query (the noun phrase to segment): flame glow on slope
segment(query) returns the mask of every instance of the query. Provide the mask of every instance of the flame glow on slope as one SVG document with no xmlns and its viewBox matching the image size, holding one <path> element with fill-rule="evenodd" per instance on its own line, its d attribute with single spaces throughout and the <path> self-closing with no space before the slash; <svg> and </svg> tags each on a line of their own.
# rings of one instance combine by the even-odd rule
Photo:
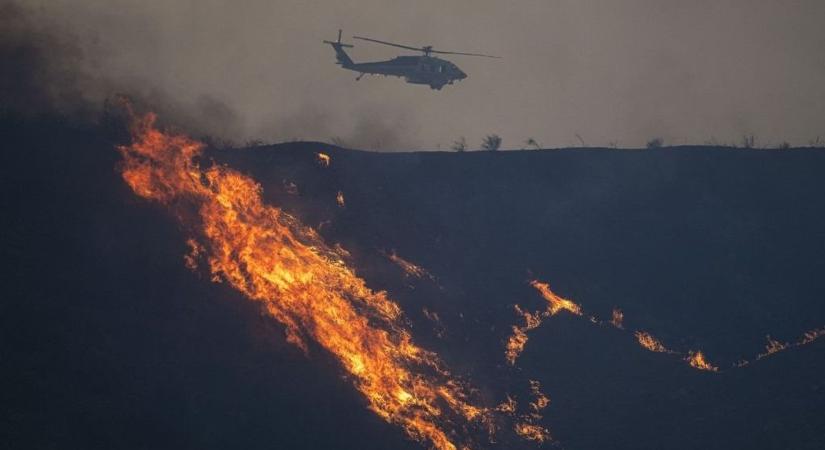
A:
<svg viewBox="0 0 825 450">
<path fill-rule="evenodd" d="M 329 167 L 331 160 L 331 159 L 329 155 L 325 153 L 320 152 L 316 154 L 316 159 L 319 165 L 323 167 Z"/>
<path fill-rule="evenodd" d="M 699 370 L 712 371 L 718 371 L 718 367 L 714 366 L 707 361 L 704 354 L 700 351 L 696 351 L 694 352 L 690 352 L 688 356 L 685 360 L 689 363 L 690 366 Z"/>
<path fill-rule="evenodd" d="M 757 361 L 789 349 L 809 344 L 822 337 L 825 336 L 825 327 L 824 327 L 806 331 L 800 338 L 793 342 L 782 342 L 772 339 L 770 335 L 766 336 L 767 342 L 764 352 L 757 355 L 755 359 Z M 746 365 L 750 362 L 746 360 L 740 362 L 739 365 Z"/>
<path fill-rule="evenodd" d="M 518 412 L 518 402 L 508 394 L 507 399 L 495 408 L 496 411 L 516 419 L 512 428 L 516 435 L 526 440 L 533 441 L 539 444 L 552 440 L 549 430 L 538 422 L 543 419 L 542 410 L 550 404 L 550 399 L 541 390 L 540 382 L 533 380 L 529 380 L 529 384 L 530 388 L 529 393 L 533 397 L 533 401 L 528 403 L 528 410 L 521 413 Z"/>
<path fill-rule="evenodd" d="M 612 312 L 611 324 L 615 327 L 619 329 L 623 329 L 624 327 L 623 325 L 624 315 L 622 310 L 618 308 L 614 308 Z"/>
<path fill-rule="evenodd" d="M 532 313 L 521 309 L 522 308 L 515 304 L 515 310 L 524 320 L 524 326 L 512 326 L 512 333 L 506 342 L 505 357 L 507 361 L 510 365 L 514 365 L 517 358 L 523 351 L 528 340 L 527 332 L 540 326 L 544 318 L 553 316 L 564 310 L 580 317 L 582 313 L 580 306 L 568 299 L 559 296 L 550 290 L 549 284 L 541 282 L 537 280 L 533 280 L 529 284 L 539 291 L 548 304 L 545 311 Z"/>
<path fill-rule="evenodd" d="M 530 408 L 529 412 L 521 416 L 521 421 L 517 422 L 514 427 L 515 433 L 525 439 L 534 441 L 539 443 L 543 443 L 551 439 L 551 437 L 548 429 L 537 423 L 543 418 L 541 411 L 549 405 L 550 399 L 541 390 L 540 382 L 535 380 L 529 380 L 530 386 L 530 392 L 534 400 L 528 404 Z"/>
<path fill-rule="evenodd" d="M 397 254 L 393 249 L 390 253 L 384 252 L 384 255 L 391 261 L 403 270 L 406 277 L 421 278 L 425 278 L 434 279 L 434 277 L 425 269 L 403 258 Z"/>
<path fill-rule="evenodd" d="M 549 303 L 547 312 L 549 316 L 552 316 L 563 310 L 565 310 L 575 315 L 581 316 L 582 312 L 581 307 L 572 301 L 559 296 L 550 290 L 549 284 L 541 282 L 537 280 L 533 280 L 530 284 L 541 293 L 542 297 Z"/>
<path fill-rule="evenodd" d="M 652 352 L 661 353 L 669 353 L 670 351 L 656 338 L 650 334 L 644 331 L 636 331 L 634 334 L 639 344 L 646 349 Z"/>
<path fill-rule="evenodd" d="M 515 305 L 516 312 L 524 321 L 524 326 L 512 326 L 512 334 L 508 337 L 505 347 L 505 359 L 510 365 L 514 365 L 517 358 L 523 351 L 528 339 L 527 332 L 541 325 L 543 318 L 552 316 L 561 311 L 567 311 L 577 316 L 585 316 L 581 306 L 569 300 L 554 293 L 546 283 L 535 280 L 530 283 L 548 303 L 547 311 L 542 312 L 530 313 Z M 676 351 L 667 347 L 658 339 L 646 331 L 636 330 L 633 334 L 638 344 L 647 350 L 656 353 L 661 353 L 680 356 L 690 367 L 701 371 L 718 372 L 719 367 L 711 363 L 703 352 L 698 350 L 689 350 L 685 352 Z M 777 341 L 768 336 L 764 354 L 760 353 L 750 360 L 742 360 L 730 366 L 735 367 L 743 367 L 749 364 L 788 349 L 808 344 L 825 335 L 825 327 L 805 332 L 797 341 L 790 343 Z M 624 327 L 624 312 L 614 307 L 610 321 L 601 320 L 593 316 L 586 316 L 590 322 L 600 326 L 609 325 L 623 332 L 629 332 Z"/>
<path fill-rule="evenodd" d="M 400 308 L 382 292 L 373 292 L 344 262 L 341 252 L 327 246 L 315 232 L 278 208 L 263 204 L 259 185 L 249 178 L 226 167 L 201 168 L 197 161 L 204 145 L 185 136 L 164 133 L 155 127 L 155 115 L 150 114 L 133 120 L 133 144 L 119 148 L 123 157 L 122 176 L 137 195 L 169 206 L 194 236 L 189 242 L 191 251 L 186 260 L 188 266 L 194 266 L 198 260 L 207 261 L 214 281 L 227 283 L 250 299 L 260 303 L 269 314 L 285 326 L 288 341 L 308 352 L 311 342 L 335 357 L 364 397 L 370 409 L 387 421 L 400 426 L 414 439 L 426 441 L 439 450 L 453 450 L 470 443 L 469 431 L 474 425 L 489 428 L 491 410 L 470 403 L 470 388 L 450 374 L 435 354 L 417 346 L 403 325 Z M 328 165 L 329 159 L 318 153 L 319 163 Z"/>
</svg>

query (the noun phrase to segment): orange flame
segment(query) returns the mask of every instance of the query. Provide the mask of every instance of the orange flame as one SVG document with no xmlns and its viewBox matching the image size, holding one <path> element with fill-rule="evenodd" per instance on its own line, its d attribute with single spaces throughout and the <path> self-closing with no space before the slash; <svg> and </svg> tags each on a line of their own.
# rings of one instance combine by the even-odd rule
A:
<svg viewBox="0 0 825 450">
<path fill-rule="evenodd" d="M 790 343 L 782 342 L 772 339 L 770 335 L 766 337 L 768 342 L 765 348 L 765 352 L 757 355 L 756 360 L 760 360 L 764 358 L 789 349 L 809 344 L 823 336 L 825 336 L 825 327 L 806 331 L 797 341 Z"/>
<path fill-rule="evenodd" d="M 634 334 L 639 344 L 646 349 L 653 352 L 662 353 L 669 353 L 670 351 L 657 339 L 648 333 L 643 331 L 636 331 Z"/>
<path fill-rule="evenodd" d="M 280 209 L 263 204 L 260 186 L 249 178 L 226 167 L 214 166 L 203 170 L 195 160 L 204 148 L 202 144 L 185 136 L 164 133 L 155 127 L 155 115 L 149 114 L 133 122 L 133 144 L 118 148 L 123 156 L 122 177 L 137 195 L 168 205 L 198 238 L 191 240 L 192 261 L 201 256 L 207 261 L 214 280 L 226 282 L 262 307 L 285 327 L 288 341 L 307 351 L 309 339 L 336 358 L 364 397 L 370 409 L 384 419 L 401 427 L 414 439 L 430 442 L 438 450 L 453 450 L 471 440 L 467 435 L 473 422 L 489 423 L 491 410 L 470 403 L 470 388 L 452 377 L 435 354 L 416 345 L 404 325 L 400 308 L 382 292 L 374 292 L 345 264 L 341 251 L 327 246 L 317 233 Z M 329 157 L 319 152 L 318 161 L 328 165 Z"/>
<path fill-rule="evenodd" d="M 505 358 L 510 365 L 514 365 L 517 358 L 523 351 L 529 338 L 522 327 L 514 326 L 512 328 L 513 333 L 509 337 L 505 346 Z"/>
<path fill-rule="evenodd" d="M 548 310 L 549 315 L 554 315 L 563 310 L 565 310 L 575 315 L 583 315 L 580 306 L 570 300 L 560 297 L 550 290 L 549 284 L 541 282 L 537 280 L 533 280 L 530 284 L 541 293 L 542 297 L 549 303 Z"/>
<path fill-rule="evenodd" d="M 329 167 L 330 165 L 331 159 L 329 155 L 325 153 L 320 152 L 316 154 L 316 161 L 317 159 L 319 165 L 323 167 Z"/>
<path fill-rule="evenodd" d="M 517 406 L 517 402 L 513 398 L 508 395 L 507 400 L 498 405 L 496 408 L 497 411 L 510 415 L 514 414 L 516 410 Z"/>
<path fill-rule="evenodd" d="M 403 270 L 408 277 L 421 278 L 427 277 L 428 278 L 433 279 L 433 277 L 427 270 L 401 257 L 394 250 L 390 253 L 385 253 L 388 259 L 389 259 Z"/>
<path fill-rule="evenodd" d="M 543 312 L 531 313 L 523 310 L 517 305 L 515 305 L 515 310 L 525 321 L 525 325 L 520 327 L 516 325 L 512 327 L 513 333 L 509 336 L 505 345 L 505 358 L 510 365 L 514 365 L 517 358 L 523 351 L 528 340 L 527 331 L 534 329 L 541 325 L 543 318 L 553 316 L 563 310 L 579 316 L 583 315 L 582 311 L 580 306 L 570 300 L 559 296 L 550 290 L 549 284 L 536 280 L 529 282 L 542 296 L 548 303 L 547 309 Z"/>
<path fill-rule="evenodd" d="M 611 323 L 613 326 L 619 329 L 623 329 L 623 323 L 624 315 L 622 310 L 618 308 L 614 308 L 612 312 Z"/>
<path fill-rule="evenodd" d="M 525 321 L 525 326 L 512 326 L 512 334 L 508 337 L 505 347 L 505 358 L 510 365 L 514 365 L 517 358 L 523 351 L 528 340 L 526 332 L 539 326 L 545 317 L 552 316 L 563 310 L 567 311 L 579 316 L 583 316 L 582 308 L 577 304 L 552 292 L 548 284 L 534 279 L 530 284 L 539 291 L 542 296 L 548 303 L 547 310 L 541 313 L 531 313 L 523 310 L 516 304 L 515 310 Z M 719 368 L 709 363 L 702 351 L 690 351 L 686 353 L 670 349 L 648 332 L 638 330 L 633 332 L 638 343 L 644 348 L 652 352 L 677 355 L 694 369 L 706 371 L 718 372 Z M 798 340 L 791 343 L 777 341 L 768 336 L 768 343 L 765 348 L 765 352 L 757 355 L 751 360 L 743 359 L 731 365 L 737 368 L 747 367 L 750 363 L 792 348 L 803 346 L 825 336 L 825 327 L 806 331 Z M 593 324 L 601 326 L 609 324 L 623 332 L 630 332 L 624 329 L 624 314 L 622 310 L 614 307 L 610 322 L 605 322 L 593 316 L 586 316 Z"/>
<path fill-rule="evenodd" d="M 541 411 L 549 405 L 550 399 L 541 391 L 541 387 L 539 382 L 535 380 L 529 380 L 531 393 L 535 400 L 529 403 L 530 411 L 526 414 L 521 415 L 521 422 L 516 423 L 514 427 L 515 433 L 525 439 L 535 441 L 540 444 L 551 439 L 549 430 L 536 423 L 543 418 Z"/>
<path fill-rule="evenodd" d="M 549 430 L 539 425 L 523 422 L 516 424 L 514 427 L 515 433 L 525 439 L 534 441 L 540 444 L 543 443 L 551 438 Z"/>
<path fill-rule="evenodd" d="M 540 382 L 535 380 L 530 380 L 531 392 L 535 399 L 535 400 L 529 404 L 536 414 L 537 414 L 549 405 L 550 399 L 541 390 Z"/>
<path fill-rule="evenodd" d="M 825 336 L 825 327 L 817 329 L 808 331 L 804 335 L 802 339 L 799 343 L 801 345 L 807 344 L 813 342 L 821 337 Z"/>
<path fill-rule="evenodd" d="M 532 313 L 523 310 L 517 305 L 513 306 L 517 313 L 524 318 L 525 326 L 512 326 L 513 333 L 509 336 L 505 346 L 505 358 L 510 365 L 514 365 L 517 358 L 523 351 L 528 340 L 527 331 L 534 329 L 541 325 L 542 321 L 542 314 L 538 312 Z M 544 312 L 545 315 L 550 313 Z"/>
<path fill-rule="evenodd" d="M 718 371 L 718 367 L 716 367 L 707 362 L 704 355 L 701 351 L 696 351 L 694 352 L 690 352 L 687 360 L 690 366 L 700 370 L 711 371 L 715 372 Z"/>
<path fill-rule="evenodd" d="M 184 263 L 187 268 L 193 271 L 197 270 L 198 266 L 198 262 L 203 251 L 202 247 L 198 243 L 196 240 L 190 238 L 187 241 L 187 245 L 190 249 L 189 253 L 184 255 Z"/>
<path fill-rule="evenodd" d="M 784 350 L 789 347 L 789 344 L 780 342 L 771 338 L 769 334 L 766 338 L 769 343 L 765 346 L 766 354 L 768 355 L 776 353 L 780 351 Z"/>
<path fill-rule="evenodd" d="M 514 308 L 518 314 L 524 318 L 525 322 L 525 326 L 521 327 L 527 331 L 537 328 L 542 324 L 542 315 L 537 312 L 535 313 L 531 313 L 527 311 L 522 310 L 518 305 L 515 305 Z"/>
</svg>

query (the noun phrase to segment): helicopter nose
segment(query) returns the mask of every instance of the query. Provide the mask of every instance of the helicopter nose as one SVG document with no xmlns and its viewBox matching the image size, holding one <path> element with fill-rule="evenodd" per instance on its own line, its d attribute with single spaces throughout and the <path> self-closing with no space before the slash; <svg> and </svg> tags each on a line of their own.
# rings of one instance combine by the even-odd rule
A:
<svg viewBox="0 0 825 450">
<path fill-rule="evenodd" d="M 467 78 L 467 74 L 460 70 L 458 70 L 458 78 L 462 80 Z"/>
</svg>

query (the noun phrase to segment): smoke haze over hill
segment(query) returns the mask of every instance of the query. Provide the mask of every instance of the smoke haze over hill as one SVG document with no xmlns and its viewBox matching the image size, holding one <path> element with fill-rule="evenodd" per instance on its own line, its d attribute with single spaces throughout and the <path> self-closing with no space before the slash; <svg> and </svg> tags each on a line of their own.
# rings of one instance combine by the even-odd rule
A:
<svg viewBox="0 0 825 450">
<path fill-rule="evenodd" d="M 287 0 L 235 2 L 207 1 L 49 1 L 28 0 L 17 2 L 35 32 L 25 45 L 50 47 L 63 70 L 71 66 L 73 87 L 80 83 L 83 97 L 97 104 L 115 91 L 166 102 L 193 127 L 235 142 L 336 138 L 353 147 L 383 149 L 448 147 L 458 136 L 466 136 L 472 148 L 478 145 L 483 135 L 493 132 L 503 136 L 505 148 L 520 147 L 529 136 L 547 146 L 579 145 L 576 133 L 590 146 L 641 146 L 655 136 L 669 143 L 739 143 L 744 135 L 756 135 L 758 145 L 776 145 L 783 141 L 802 146 L 825 132 L 825 55 L 825 34 L 821 25 L 825 4 L 812 0 L 796 2 L 702 1 L 693 2 L 628 0 L 612 2 L 578 1 L 470 1 L 397 3 L 369 0 L 320 3 Z M 354 74 L 335 67 L 332 50 L 319 41 L 333 37 L 339 27 L 348 34 L 359 34 L 415 45 L 431 44 L 448 50 L 488 52 L 505 56 L 503 60 L 452 59 L 470 74 L 467 80 L 438 93 L 394 79 L 369 77 L 355 83 Z M 400 52 L 360 42 L 351 52 L 355 61 L 385 59 Z M 37 38 L 45 33 L 61 42 L 61 47 Z"/>
</svg>

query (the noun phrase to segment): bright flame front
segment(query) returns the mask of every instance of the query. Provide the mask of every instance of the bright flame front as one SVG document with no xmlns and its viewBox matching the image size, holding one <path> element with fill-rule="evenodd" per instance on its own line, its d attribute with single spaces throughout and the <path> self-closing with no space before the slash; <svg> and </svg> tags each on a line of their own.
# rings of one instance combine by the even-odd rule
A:
<svg viewBox="0 0 825 450">
<path fill-rule="evenodd" d="M 315 231 L 304 226 L 281 209 L 263 204 L 259 185 L 249 178 L 226 167 L 214 166 L 203 170 L 195 161 L 203 149 L 202 144 L 187 137 L 165 133 L 155 128 L 155 115 L 149 115 L 133 120 L 133 144 L 119 148 L 123 156 L 122 176 L 135 193 L 170 207 L 195 237 L 188 242 L 193 252 L 187 257 L 187 265 L 194 267 L 198 258 L 207 261 L 214 280 L 227 282 L 250 299 L 261 303 L 267 312 L 285 326 L 288 340 L 308 352 L 311 341 L 334 356 L 350 375 L 372 411 L 389 422 L 399 425 L 413 438 L 431 443 L 435 448 L 452 450 L 470 443 L 471 422 L 489 424 L 491 411 L 470 403 L 467 387 L 448 372 L 436 355 L 417 346 L 403 325 L 400 308 L 382 292 L 373 292 L 345 263 L 340 252 L 328 247 Z M 319 153 L 319 161 L 325 166 L 329 164 L 329 158 Z"/>
</svg>

